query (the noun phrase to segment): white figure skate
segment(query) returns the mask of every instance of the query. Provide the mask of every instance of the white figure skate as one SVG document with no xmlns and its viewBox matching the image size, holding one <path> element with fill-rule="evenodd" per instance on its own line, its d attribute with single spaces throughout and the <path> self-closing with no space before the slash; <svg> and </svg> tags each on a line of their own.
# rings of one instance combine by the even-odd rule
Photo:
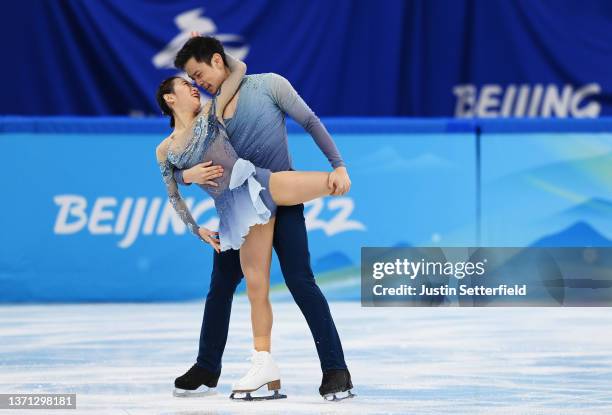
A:
<svg viewBox="0 0 612 415">
<path fill-rule="evenodd" d="M 256 400 L 283 399 L 288 396 L 278 393 L 281 387 L 280 376 L 280 372 L 270 353 L 266 351 L 259 351 L 253 350 L 251 358 L 251 367 L 245 376 L 233 384 L 230 399 L 251 401 Z M 274 391 L 273 395 L 257 396 L 251 394 L 264 386 L 267 386 L 268 391 Z"/>
</svg>

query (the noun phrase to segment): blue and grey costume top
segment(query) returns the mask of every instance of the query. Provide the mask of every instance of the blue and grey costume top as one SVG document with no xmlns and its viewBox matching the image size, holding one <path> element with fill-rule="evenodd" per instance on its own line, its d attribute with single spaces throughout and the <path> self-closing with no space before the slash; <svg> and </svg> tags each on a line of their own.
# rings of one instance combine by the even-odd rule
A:
<svg viewBox="0 0 612 415">
<path fill-rule="evenodd" d="M 182 200 L 176 186 L 176 182 L 183 184 L 182 171 L 204 161 L 212 160 L 214 165 L 222 165 L 224 169 L 223 175 L 216 180 L 219 186 L 198 185 L 213 197 L 219 217 L 219 236 L 221 250 L 239 249 L 251 225 L 267 222 L 277 209 L 268 190 L 270 172 L 293 170 L 288 147 L 285 114 L 289 115 L 309 132 L 334 168 L 345 165 L 331 137 L 323 125 L 286 79 L 277 74 L 269 73 L 243 77 L 235 115 L 225 121 L 226 127 L 215 116 L 215 98 L 208 114 L 199 114 L 193 128 L 193 134 L 186 149 L 180 154 L 169 152 L 166 162 L 160 165 L 168 191 L 170 201 L 181 218 L 195 235 L 199 237 L 198 226 Z"/>
</svg>

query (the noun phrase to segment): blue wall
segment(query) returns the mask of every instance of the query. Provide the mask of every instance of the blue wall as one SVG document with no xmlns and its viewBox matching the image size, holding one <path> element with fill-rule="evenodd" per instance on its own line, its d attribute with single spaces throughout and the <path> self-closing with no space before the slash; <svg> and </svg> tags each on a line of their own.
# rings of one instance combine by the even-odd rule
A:
<svg viewBox="0 0 612 415">
<path fill-rule="evenodd" d="M 152 0 L 58 1 L 24 0 L 3 2 L 0 29 L 6 63 L 0 67 L 4 99 L 0 101 L 0 114 L 43 115 L 104 115 L 159 114 L 153 95 L 161 79 L 176 74 L 173 64 L 175 54 L 193 31 L 218 37 L 229 52 L 246 61 L 249 73 L 276 72 L 286 77 L 319 115 L 338 116 L 553 117 L 595 117 L 611 114 L 612 52 L 609 41 L 612 6 L 609 0 L 388 0 L 384 1 L 324 0 L 191 0 L 157 1 Z"/>
<path fill-rule="evenodd" d="M 335 272 L 354 278 L 361 246 L 587 246 L 610 246 L 612 242 L 612 137 L 612 120 L 520 120 L 372 119 L 324 119 L 347 163 L 353 186 L 348 196 L 329 197 L 309 203 L 306 210 L 312 263 L 317 275 L 324 280 Z M 166 121 L 117 118 L 26 118 L 4 117 L 0 119 L 0 144 L 5 154 L 0 243 L 0 301 L 150 301 L 201 298 L 207 292 L 213 251 L 186 231 L 168 203 L 153 151 L 167 132 Z M 328 169 L 327 161 L 307 134 L 289 122 L 289 141 L 295 168 L 305 170 Z M 181 188 L 182 193 L 194 206 L 193 212 L 201 225 L 214 228 L 217 222 L 212 201 L 197 188 Z M 282 282 L 277 262 L 272 269 L 272 284 Z"/>
</svg>

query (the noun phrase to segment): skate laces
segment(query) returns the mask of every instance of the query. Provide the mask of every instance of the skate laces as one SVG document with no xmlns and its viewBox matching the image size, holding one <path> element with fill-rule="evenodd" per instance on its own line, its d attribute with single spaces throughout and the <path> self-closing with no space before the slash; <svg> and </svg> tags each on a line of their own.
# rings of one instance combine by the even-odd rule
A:
<svg viewBox="0 0 612 415">
<path fill-rule="evenodd" d="M 263 363 L 263 362 L 265 358 L 266 354 L 265 352 L 259 352 L 255 350 L 253 350 L 250 357 L 246 358 L 246 360 L 249 360 L 254 363 Z"/>
<path fill-rule="evenodd" d="M 251 356 L 245 359 L 246 360 L 251 361 L 252 365 L 248 372 L 247 373 L 244 377 L 249 377 L 255 374 L 260 370 L 264 363 L 265 355 L 254 350 L 251 355 Z"/>
</svg>

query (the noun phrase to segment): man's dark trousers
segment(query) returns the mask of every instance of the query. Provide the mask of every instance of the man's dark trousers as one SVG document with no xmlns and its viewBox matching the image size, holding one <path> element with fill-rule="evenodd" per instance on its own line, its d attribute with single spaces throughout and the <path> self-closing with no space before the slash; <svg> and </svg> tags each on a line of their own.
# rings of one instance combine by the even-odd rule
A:
<svg viewBox="0 0 612 415">
<path fill-rule="evenodd" d="M 286 284 L 298 306 L 306 319 L 315 342 L 322 370 L 335 369 L 347 369 L 341 343 L 326 300 L 316 283 L 311 269 L 304 215 L 304 204 L 292 206 L 278 206 L 276 216 L 273 245 L 277 255 Z M 227 340 L 232 301 L 237 286 L 243 277 L 239 257 L 239 250 L 228 250 L 214 255 L 213 268 L 209 291 L 206 300 L 201 331 L 197 364 L 215 373 L 220 373 L 222 356 Z"/>
</svg>

